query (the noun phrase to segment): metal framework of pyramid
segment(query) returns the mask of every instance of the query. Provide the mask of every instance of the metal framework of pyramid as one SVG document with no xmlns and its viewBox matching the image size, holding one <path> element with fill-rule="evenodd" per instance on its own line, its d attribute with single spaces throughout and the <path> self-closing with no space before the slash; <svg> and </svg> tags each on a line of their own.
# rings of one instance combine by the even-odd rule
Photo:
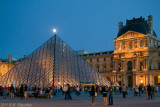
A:
<svg viewBox="0 0 160 107">
<path fill-rule="evenodd" d="M 24 83 L 32 87 L 36 85 L 36 86 L 41 87 L 48 87 L 53 86 L 53 84 L 56 86 L 63 86 L 68 83 L 73 86 L 74 85 L 80 85 L 80 83 L 93 83 L 99 85 L 109 85 L 109 81 L 105 78 L 81 57 L 71 48 L 63 41 L 57 36 L 55 35 L 52 37 L 28 56 L 24 60 L 14 67 L 3 76 L 0 79 L 0 85 L 3 86 L 10 86 L 13 82 L 14 81 L 16 86 L 19 86 Z"/>
</svg>

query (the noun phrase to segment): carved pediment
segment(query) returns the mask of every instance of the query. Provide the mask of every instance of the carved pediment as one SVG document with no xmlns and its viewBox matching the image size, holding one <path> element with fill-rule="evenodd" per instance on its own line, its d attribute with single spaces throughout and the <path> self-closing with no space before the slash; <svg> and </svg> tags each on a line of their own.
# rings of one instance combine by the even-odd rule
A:
<svg viewBox="0 0 160 107">
<path fill-rule="evenodd" d="M 145 36 L 145 35 L 137 32 L 131 31 L 129 31 L 127 32 L 121 36 L 117 38 L 117 40 L 128 39 L 140 37 Z"/>
</svg>

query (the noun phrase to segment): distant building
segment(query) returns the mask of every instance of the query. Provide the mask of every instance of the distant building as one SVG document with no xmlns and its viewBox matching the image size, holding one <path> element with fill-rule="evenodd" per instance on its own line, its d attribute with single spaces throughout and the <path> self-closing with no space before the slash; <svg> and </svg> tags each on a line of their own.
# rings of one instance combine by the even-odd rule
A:
<svg viewBox="0 0 160 107">
<path fill-rule="evenodd" d="M 77 54 L 81 55 L 85 54 L 89 54 L 90 53 L 84 50 L 80 50 L 82 51 L 76 51 Z"/>
<path fill-rule="evenodd" d="M 115 45 L 114 44 L 115 48 L 114 51 L 108 51 L 104 52 L 94 53 L 85 54 L 81 55 L 86 61 L 96 69 L 104 76 L 110 81 L 114 83 L 118 82 L 120 85 L 125 84 L 130 87 L 135 87 L 135 85 L 140 85 L 145 86 L 149 84 L 153 85 L 154 86 L 160 85 L 160 56 L 159 39 L 158 39 L 156 34 L 153 29 L 152 24 L 152 16 L 148 16 L 148 20 L 145 20 L 145 19 L 141 17 L 136 19 L 134 17 L 132 20 L 128 20 L 126 21 L 126 25 L 124 27 L 122 22 L 119 22 L 119 31 L 117 37 L 114 41 Z"/>
<path fill-rule="evenodd" d="M 7 73 L 8 71 L 12 69 L 15 65 L 19 64 L 19 62 L 23 60 L 25 57 L 25 56 L 24 54 L 24 58 L 19 59 L 19 60 L 12 58 L 12 56 L 10 53 L 8 56 L 8 59 L 0 59 L 0 77 Z"/>
</svg>

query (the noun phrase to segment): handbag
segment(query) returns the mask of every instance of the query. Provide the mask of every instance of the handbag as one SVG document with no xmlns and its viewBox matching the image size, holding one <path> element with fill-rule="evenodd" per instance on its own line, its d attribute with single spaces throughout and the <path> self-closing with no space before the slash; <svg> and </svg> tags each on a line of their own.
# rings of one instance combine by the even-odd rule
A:
<svg viewBox="0 0 160 107">
<path fill-rule="evenodd" d="M 95 92 L 95 96 L 97 96 L 97 92 Z"/>
</svg>

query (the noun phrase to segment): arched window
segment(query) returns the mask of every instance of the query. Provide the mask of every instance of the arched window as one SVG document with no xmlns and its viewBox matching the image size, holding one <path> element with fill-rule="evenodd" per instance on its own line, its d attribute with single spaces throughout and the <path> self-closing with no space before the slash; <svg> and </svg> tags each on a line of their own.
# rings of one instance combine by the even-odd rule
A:
<svg viewBox="0 0 160 107">
<path fill-rule="evenodd" d="M 140 43 L 140 47 L 143 47 L 144 45 L 143 40 L 141 40 Z"/>
<path fill-rule="evenodd" d="M 129 42 L 129 49 L 132 49 L 132 42 Z"/>
<path fill-rule="evenodd" d="M 128 68 L 128 70 L 132 70 L 132 62 L 130 60 L 127 64 Z"/>
</svg>

